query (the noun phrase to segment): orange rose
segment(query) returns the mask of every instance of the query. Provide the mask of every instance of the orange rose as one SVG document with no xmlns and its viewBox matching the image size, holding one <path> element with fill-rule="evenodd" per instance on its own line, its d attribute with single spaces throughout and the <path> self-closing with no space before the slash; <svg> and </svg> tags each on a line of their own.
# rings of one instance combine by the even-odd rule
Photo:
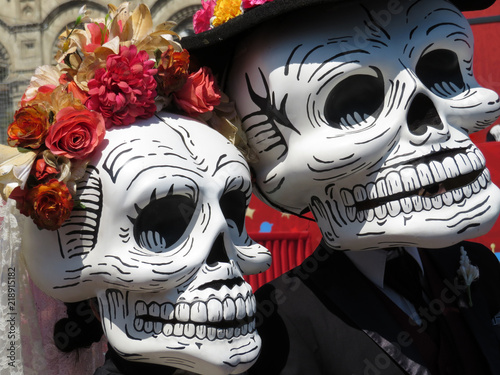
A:
<svg viewBox="0 0 500 375">
<path fill-rule="evenodd" d="M 221 100 L 221 95 L 210 69 L 206 67 L 202 67 L 197 72 L 190 75 L 182 88 L 178 91 L 173 93 L 174 100 L 177 106 L 191 116 L 196 116 L 213 110 L 215 106 L 219 105 Z"/>
<path fill-rule="evenodd" d="M 45 184 L 41 184 L 29 190 L 26 195 L 26 202 L 30 204 L 31 208 L 30 215 L 36 225 L 41 229 L 55 230 L 59 229 L 64 222 L 69 218 L 74 206 L 73 198 L 66 185 L 55 178 Z"/>
<path fill-rule="evenodd" d="M 89 156 L 105 137 L 105 122 L 103 117 L 100 113 L 86 109 L 78 110 L 72 107 L 67 107 L 60 110 L 57 114 L 55 122 L 50 128 L 45 143 L 48 149 L 55 155 L 61 155 L 69 158 L 84 159 Z"/>
<path fill-rule="evenodd" d="M 185 49 L 180 52 L 175 52 L 173 46 L 169 45 L 167 50 L 162 53 L 158 66 L 158 71 L 157 75 L 158 79 L 158 85 L 159 91 L 163 92 L 164 95 L 168 95 L 173 92 L 181 88 L 185 83 L 188 76 L 189 60 L 189 52 Z"/>
<path fill-rule="evenodd" d="M 38 104 L 39 105 L 28 106 L 20 108 L 14 115 L 14 121 L 9 126 L 7 131 L 8 137 L 8 144 L 13 147 L 21 147 L 25 148 L 38 149 L 43 143 L 47 134 L 49 126 L 49 115 L 45 107 Z"/>
</svg>

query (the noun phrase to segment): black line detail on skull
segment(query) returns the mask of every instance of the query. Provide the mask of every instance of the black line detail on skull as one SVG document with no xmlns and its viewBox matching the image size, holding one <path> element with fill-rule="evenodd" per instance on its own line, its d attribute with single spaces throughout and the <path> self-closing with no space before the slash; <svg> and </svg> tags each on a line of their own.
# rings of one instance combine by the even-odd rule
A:
<svg viewBox="0 0 500 375">
<path fill-rule="evenodd" d="M 418 81 L 416 75 L 413 71 L 414 70 L 408 69 L 408 68 L 401 59 L 397 59 L 405 71 L 408 72 L 408 76 L 411 78 L 412 82 L 412 89 L 411 93 L 407 96 L 407 100 L 404 107 L 404 110 L 407 111 L 412 101 L 417 90 L 418 85 Z M 405 95 L 406 83 L 407 82 L 404 82 L 401 88 L 401 94 L 400 99 L 396 108 L 399 109 L 402 100 Z"/>
<path fill-rule="evenodd" d="M 200 172 L 204 173 L 209 170 L 209 166 L 205 158 L 200 159 L 200 155 L 192 149 L 195 145 L 193 141 L 190 137 L 190 134 L 188 130 L 182 126 L 173 127 L 169 125 L 167 121 L 163 118 L 157 115 L 155 115 L 157 119 L 169 126 L 171 130 L 178 134 L 182 141 L 185 148 L 189 153 L 191 159 L 197 167 L 196 167 Z M 177 155 L 182 159 L 187 160 L 179 155 Z M 170 155 L 176 155 L 175 153 Z"/>
<path fill-rule="evenodd" d="M 291 61 L 295 53 L 302 45 L 303 44 L 300 44 L 294 48 L 288 58 L 285 65 L 284 75 L 287 76 L 289 75 L 289 72 Z"/>
<path fill-rule="evenodd" d="M 118 260 L 123 266 L 130 268 L 139 268 L 139 266 L 138 265 L 128 264 L 123 261 L 120 257 L 113 255 L 105 255 L 105 258 L 110 258 Z"/>
<path fill-rule="evenodd" d="M 272 134 L 267 138 L 272 139 L 276 139 L 276 141 L 267 147 L 264 151 L 269 151 L 277 147 L 283 146 L 284 150 L 276 159 L 280 159 L 288 153 L 288 146 L 283 135 L 279 129 L 278 124 L 292 130 L 300 135 L 300 132 L 293 126 L 286 113 L 286 103 L 288 95 L 284 96 L 280 104 L 280 108 L 277 108 L 274 93 L 271 94 L 268 83 L 261 69 L 259 68 L 260 75 L 266 92 L 266 97 L 260 96 L 254 91 L 247 73 L 245 77 L 249 94 L 251 99 L 260 110 L 246 116 L 241 120 L 244 121 L 255 116 L 263 116 L 267 119 L 250 127 L 247 131 L 249 131 L 253 128 L 262 126 L 265 128 L 270 125 Z"/>
<path fill-rule="evenodd" d="M 297 74 L 296 78 L 299 82 L 300 79 L 302 68 L 306 62 L 308 57 L 314 53 L 315 51 L 320 49 L 324 47 L 324 45 L 322 44 L 317 46 L 316 46 L 309 50 L 303 57 L 299 65 L 299 67 L 297 70 Z M 310 77 L 309 81 L 312 79 L 316 72 Z M 294 49 L 294 53 L 295 51 L 297 49 Z"/>
<path fill-rule="evenodd" d="M 208 201 L 207 204 L 202 206 L 203 221 L 202 221 L 200 225 L 201 225 L 205 224 L 202 230 L 202 233 L 205 233 L 210 223 L 211 217 L 211 209 L 212 211 L 211 205 Z M 209 210 L 205 210 L 205 205 L 208 209 Z M 205 221 L 206 219 L 206 223 Z"/>
<path fill-rule="evenodd" d="M 74 273 L 78 274 L 75 276 L 69 277 L 69 276 L 64 278 L 64 281 L 71 281 L 76 280 L 81 278 L 81 274 L 83 270 L 87 268 L 91 268 L 91 266 L 90 265 L 86 265 L 76 269 L 66 270 L 65 272 L 69 274 Z M 70 288 L 80 284 L 80 280 L 76 282 L 71 284 L 59 285 L 53 287 L 53 289 L 59 289 Z"/>
<path fill-rule="evenodd" d="M 75 205 L 70 217 L 62 226 L 58 231 L 59 250 L 62 258 L 71 258 L 81 256 L 93 250 L 97 244 L 97 240 L 103 203 L 103 198 L 102 183 L 99 177 L 99 171 L 94 167 L 89 165 L 86 170 L 84 177 L 77 183 L 77 200 L 80 204 Z M 66 242 L 63 243 L 61 237 L 65 238 Z"/>
<path fill-rule="evenodd" d="M 227 154 L 222 154 L 217 161 L 216 166 L 212 175 L 213 178 L 221 169 L 230 164 L 235 163 L 241 164 L 245 169 L 249 170 L 248 166 L 247 165 L 243 160 L 243 158 L 241 161 L 237 161 L 229 159 Z"/>
<path fill-rule="evenodd" d="M 274 189 L 267 191 L 265 192 L 269 194 L 270 194 L 274 193 L 280 189 L 283 184 L 285 180 L 285 179 L 283 176 L 279 181 L 277 185 Z"/>
<path fill-rule="evenodd" d="M 176 170 L 186 171 L 187 172 L 196 174 L 201 177 L 201 174 L 197 173 L 197 172 L 192 170 L 192 169 L 181 167 L 177 165 L 173 164 L 165 164 L 161 165 L 154 165 L 144 169 L 139 172 L 130 182 L 126 190 L 129 190 L 132 184 L 138 179 L 141 174 L 150 170 L 158 168 L 172 168 Z M 186 178 L 188 178 L 187 175 Z"/>
<path fill-rule="evenodd" d="M 125 149 L 121 149 L 127 145 L 126 141 L 122 143 L 110 151 L 103 164 L 103 169 L 107 172 L 111 179 L 113 183 L 116 183 L 117 178 L 119 173 L 124 167 L 127 163 L 122 163 L 120 167 L 115 170 L 115 164 L 122 155 L 125 155 L 133 150 L 133 146 Z M 142 156 L 135 156 L 128 160 L 129 162 L 136 159 L 140 159 L 145 158 Z M 110 161 L 111 157 L 113 159 Z"/>
<path fill-rule="evenodd" d="M 479 218 L 491 209 L 491 206 L 487 204 L 491 197 L 486 197 L 483 201 L 468 210 L 464 211 L 460 211 L 455 215 L 451 218 L 438 218 L 432 217 L 426 218 L 426 221 L 431 222 L 440 222 L 438 221 L 444 222 L 449 221 L 454 218 L 460 216 L 466 216 L 462 220 L 457 222 L 453 225 L 449 225 L 448 228 L 453 228 L 459 226 L 462 222 L 467 221 L 471 221 L 477 218 Z M 469 216 L 468 213 L 476 211 L 479 208 L 485 206 L 486 204 L 486 208 L 482 211 L 477 213 L 473 216 Z M 466 227 L 456 233 L 461 233 L 468 229 L 469 227 Z M 478 225 L 471 225 L 470 227 L 473 227 Z"/>
<path fill-rule="evenodd" d="M 390 41 L 391 37 L 390 34 L 386 31 L 380 23 L 375 20 L 372 14 L 369 10 L 365 5 L 361 5 L 361 7 L 365 12 L 367 15 L 369 19 L 369 21 L 364 21 L 365 25 L 371 30 L 373 31 L 372 35 L 381 39 L 382 37 L 383 36 L 379 33 L 381 32 L 386 39 Z"/>
<path fill-rule="evenodd" d="M 322 71 L 325 66 L 332 61 L 336 60 L 340 60 L 345 57 L 356 54 L 363 54 L 368 55 L 372 54 L 369 51 L 361 49 L 352 49 L 350 50 L 341 52 L 327 59 L 321 63 L 318 67 L 310 76 L 307 82 L 311 82 L 318 72 Z M 329 70 L 317 79 L 318 82 L 322 80 L 332 72 L 348 64 L 353 63 L 359 63 L 359 60 L 351 60 L 343 63 Z M 330 78 L 317 90 L 317 94 L 319 94 L 324 86 L 331 80 L 339 76 L 345 72 L 341 71 Z M 306 59 L 304 59 L 299 66 L 299 71 L 304 64 Z M 299 135 L 301 133 L 297 131 Z"/>
</svg>

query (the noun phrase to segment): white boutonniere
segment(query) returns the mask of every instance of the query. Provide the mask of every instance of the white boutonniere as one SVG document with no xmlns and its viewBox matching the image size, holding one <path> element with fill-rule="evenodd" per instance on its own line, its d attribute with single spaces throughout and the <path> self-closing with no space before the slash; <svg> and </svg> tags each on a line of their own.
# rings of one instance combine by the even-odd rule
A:
<svg viewBox="0 0 500 375">
<path fill-rule="evenodd" d="M 469 306 L 472 307 L 473 303 L 472 304 L 471 289 L 470 289 L 472 282 L 478 279 L 479 275 L 479 270 L 477 266 L 472 265 L 465 249 L 461 246 L 461 251 L 460 266 L 457 272 L 460 279 L 462 281 L 467 293 Z"/>
</svg>

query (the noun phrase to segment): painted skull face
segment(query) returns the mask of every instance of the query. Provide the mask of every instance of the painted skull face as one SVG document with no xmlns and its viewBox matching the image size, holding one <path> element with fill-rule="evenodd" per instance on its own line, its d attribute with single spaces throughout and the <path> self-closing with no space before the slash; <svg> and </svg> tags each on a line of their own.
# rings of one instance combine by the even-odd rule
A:
<svg viewBox="0 0 500 375">
<path fill-rule="evenodd" d="M 259 155 L 259 161 L 253 166 L 257 175 L 258 194 L 275 208 L 294 213 L 313 212 L 327 244 L 334 249 L 362 250 L 399 246 L 441 247 L 485 233 L 493 224 L 500 209 L 499 190 L 492 183 L 483 156 L 467 135 L 492 124 L 500 114 L 500 102 L 497 94 L 478 85 L 473 75 L 473 37 L 468 22 L 454 6 L 445 1 L 424 0 L 399 2 L 373 1 L 315 8 L 280 20 L 279 31 L 271 24 L 265 25 L 240 44 L 228 81 L 228 93 L 236 101 L 249 142 Z"/>
<path fill-rule="evenodd" d="M 112 129 L 89 165 L 86 176 L 78 185 L 78 195 L 83 207 L 75 208 L 70 219 L 56 232 L 38 229 L 30 222 L 26 230 L 23 250 L 31 277 L 47 294 L 67 302 L 82 300 L 97 296 L 105 334 L 111 345 L 127 360 L 165 365 L 205 374 L 234 374 L 243 372 L 255 361 L 260 350 L 260 339 L 255 329 L 255 301 L 251 288 L 241 276 L 264 271 L 270 265 L 270 253 L 248 237 L 244 226 L 245 212 L 251 193 L 249 169 L 242 155 L 222 136 L 205 125 L 183 118 L 171 116 L 137 123 L 129 127 Z"/>
</svg>

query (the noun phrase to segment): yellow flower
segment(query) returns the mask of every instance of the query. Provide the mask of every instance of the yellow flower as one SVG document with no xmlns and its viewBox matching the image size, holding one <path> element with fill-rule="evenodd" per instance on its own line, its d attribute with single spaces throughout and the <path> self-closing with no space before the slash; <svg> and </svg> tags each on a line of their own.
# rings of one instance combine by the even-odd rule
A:
<svg viewBox="0 0 500 375">
<path fill-rule="evenodd" d="M 212 22 L 214 27 L 221 25 L 233 18 L 243 13 L 241 8 L 242 0 L 218 0 L 216 5 L 214 9 L 214 18 Z"/>
</svg>

